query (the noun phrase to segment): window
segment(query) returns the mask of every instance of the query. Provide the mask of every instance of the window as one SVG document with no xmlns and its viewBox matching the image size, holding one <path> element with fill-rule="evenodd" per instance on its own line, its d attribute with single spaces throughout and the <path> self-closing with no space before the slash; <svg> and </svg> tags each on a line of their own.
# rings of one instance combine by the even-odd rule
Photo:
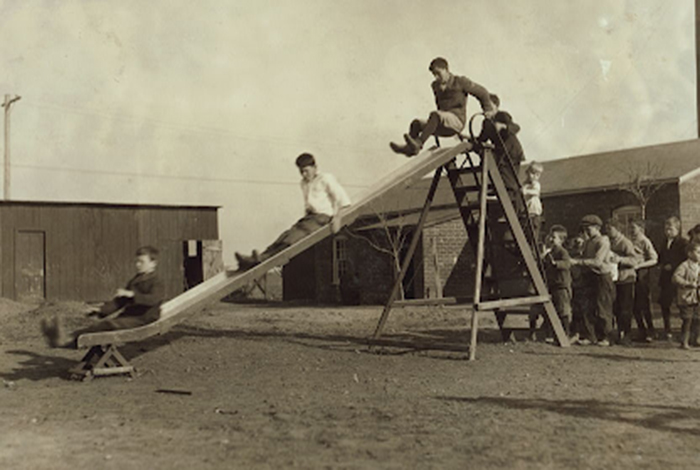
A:
<svg viewBox="0 0 700 470">
<path fill-rule="evenodd" d="M 622 206 L 612 211 L 612 217 L 620 221 L 623 227 L 623 232 L 627 237 L 631 237 L 631 224 L 632 220 L 639 219 L 641 218 L 641 208 L 636 205 L 630 205 L 626 206 Z"/>
<path fill-rule="evenodd" d="M 340 280 L 347 270 L 348 261 L 347 244 L 347 238 L 343 236 L 336 236 L 333 241 L 333 265 L 332 282 L 335 286 L 340 284 Z"/>
</svg>

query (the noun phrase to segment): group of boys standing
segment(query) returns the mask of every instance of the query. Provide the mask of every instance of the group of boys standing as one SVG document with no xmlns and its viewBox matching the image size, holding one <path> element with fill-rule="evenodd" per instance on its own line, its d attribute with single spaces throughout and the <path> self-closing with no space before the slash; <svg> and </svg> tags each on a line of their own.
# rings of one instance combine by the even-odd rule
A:
<svg viewBox="0 0 700 470">
<path fill-rule="evenodd" d="M 566 244 L 567 232 L 563 226 L 555 225 L 551 227 L 545 242 L 544 261 L 550 292 L 563 326 L 577 344 L 608 346 L 613 343 L 628 345 L 632 340 L 632 317 L 636 320 L 639 341 L 652 342 L 656 337 L 671 340 L 671 306 L 675 299 L 679 309 L 682 322 L 680 341 L 683 348 L 698 345 L 700 270 L 700 225 L 689 232 L 690 242 L 680 235 L 680 219 L 674 216 L 665 221 L 665 241 L 658 250 L 645 234 L 643 220 L 632 220 L 630 237 L 625 236 L 619 221 L 611 219 L 604 222 L 596 215 L 586 215 L 580 221 L 581 232 Z M 659 284 L 660 290 L 659 302 L 663 317 L 664 329 L 662 335 L 657 335 L 652 318 L 650 283 L 651 268 L 660 266 Z"/>
</svg>

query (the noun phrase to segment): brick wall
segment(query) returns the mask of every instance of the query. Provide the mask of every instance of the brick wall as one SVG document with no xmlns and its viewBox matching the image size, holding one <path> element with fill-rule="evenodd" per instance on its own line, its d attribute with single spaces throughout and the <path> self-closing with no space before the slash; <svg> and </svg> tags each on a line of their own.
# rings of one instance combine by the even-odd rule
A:
<svg viewBox="0 0 700 470">
<path fill-rule="evenodd" d="M 596 214 L 604 220 L 610 217 L 615 209 L 623 206 L 637 204 L 635 198 L 629 193 L 618 190 L 610 190 L 559 196 L 543 196 L 543 203 L 545 222 L 543 229 L 545 233 L 552 224 L 563 224 L 571 234 L 576 233 L 581 218 L 587 214 Z M 647 207 L 647 234 L 656 243 L 663 239 L 663 225 L 665 218 L 671 215 L 679 215 L 680 209 L 678 185 L 669 183 L 659 190 L 652 198 Z"/>
<path fill-rule="evenodd" d="M 683 226 L 683 231 L 686 232 L 694 226 L 700 223 L 700 175 L 699 175 L 680 184 L 679 193 L 680 191 L 680 214 Z"/>
<path fill-rule="evenodd" d="M 437 296 L 435 285 L 435 263 L 433 259 L 433 251 L 432 244 L 434 239 L 436 243 L 437 260 L 439 277 L 443 285 L 443 297 L 458 296 L 468 296 L 472 294 L 473 290 L 475 267 L 475 258 L 471 247 L 468 241 L 467 234 L 461 219 L 456 219 L 451 221 L 439 224 L 425 229 L 423 235 L 424 259 L 423 274 L 424 282 L 423 297 L 432 298 Z"/>
</svg>

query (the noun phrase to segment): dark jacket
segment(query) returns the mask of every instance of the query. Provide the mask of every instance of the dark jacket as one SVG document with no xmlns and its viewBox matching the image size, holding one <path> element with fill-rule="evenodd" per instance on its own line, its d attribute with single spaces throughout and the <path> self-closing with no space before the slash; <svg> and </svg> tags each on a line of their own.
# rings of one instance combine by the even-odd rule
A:
<svg viewBox="0 0 700 470">
<path fill-rule="evenodd" d="M 657 249 L 659 256 L 658 264 L 661 269 L 659 280 L 659 285 L 663 287 L 672 287 L 672 277 L 675 270 L 686 258 L 686 249 L 689 241 L 680 235 L 672 241 L 671 246 L 667 246 L 667 241 L 664 239 L 659 249 Z M 669 265 L 671 269 L 666 269 Z"/>
<path fill-rule="evenodd" d="M 551 251 L 544 257 L 543 262 L 548 286 L 550 290 L 561 289 L 571 289 L 572 284 L 570 255 L 566 249 L 560 246 L 553 246 Z"/>
<path fill-rule="evenodd" d="M 134 298 L 122 297 L 116 297 L 102 306 L 100 312 L 100 317 L 104 317 L 122 308 L 125 310 L 118 316 L 126 316 L 141 317 L 147 322 L 155 321 L 159 318 L 160 312 L 160 306 L 164 300 L 165 296 L 165 290 L 164 285 L 155 271 L 150 273 L 138 274 L 127 283 L 125 289 L 134 292 Z"/>
<path fill-rule="evenodd" d="M 454 114 L 464 123 L 466 123 L 466 112 L 467 96 L 471 94 L 477 98 L 481 104 L 484 110 L 491 110 L 492 107 L 488 91 L 482 86 L 471 81 L 468 77 L 452 75 L 446 84 L 443 90 L 440 81 L 435 80 L 431 85 L 435 98 L 436 105 L 438 110 L 450 112 Z"/>
</svg>

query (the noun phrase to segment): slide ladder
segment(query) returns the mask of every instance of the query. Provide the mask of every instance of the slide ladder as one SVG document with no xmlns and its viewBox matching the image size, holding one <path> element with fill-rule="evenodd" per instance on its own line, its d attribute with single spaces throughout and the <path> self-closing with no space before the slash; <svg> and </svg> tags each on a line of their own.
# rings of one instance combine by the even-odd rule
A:
<svg viewBox="0 0 700 470">
<path fill-rule="evenodd" d="M 471 303 L 473 307 L 469 360 L 475 360 L 479 313 L 486 311 L 495 312 L 500 327 L 503 328 L 507 313 L 523 307 L 539 306 L 553 329 L 558 345 L 565 347 L 570 344 L 548 293 L 538 247 L 531 224 L 524 209 L 524 200 L 516 201 L 521 210 L 517 211 L 511 196 L 515 191 L 517 199 L 522 197 L 517 176 L 509 161 L 503 162 L 498 167 L 492 147 L 482 146 L 466 149 L 463 163 L 458 166 L 456 157 L 446 163 L 436 171 L 427 195 L 419 221 L 388 300 L 382 312 L 373 336 L 374 340 L 379 340 L 391 309 L 395 306 L 418 305 L 435 305 Z M 476 257 L 476 272 L 473 298 L 422 299 L 402 301 L 398 300 L 401 285 L 422 235 L 422 230 L 443 173 L 446 173 L 471 245 Z M 515 182 L 516 188 L 507 188 L 504 179 L 504 173 L 511 171 L 505 175 Z M 470 150 L 474 150 L 480 159 L 477 164 Z"/>
</svg>

